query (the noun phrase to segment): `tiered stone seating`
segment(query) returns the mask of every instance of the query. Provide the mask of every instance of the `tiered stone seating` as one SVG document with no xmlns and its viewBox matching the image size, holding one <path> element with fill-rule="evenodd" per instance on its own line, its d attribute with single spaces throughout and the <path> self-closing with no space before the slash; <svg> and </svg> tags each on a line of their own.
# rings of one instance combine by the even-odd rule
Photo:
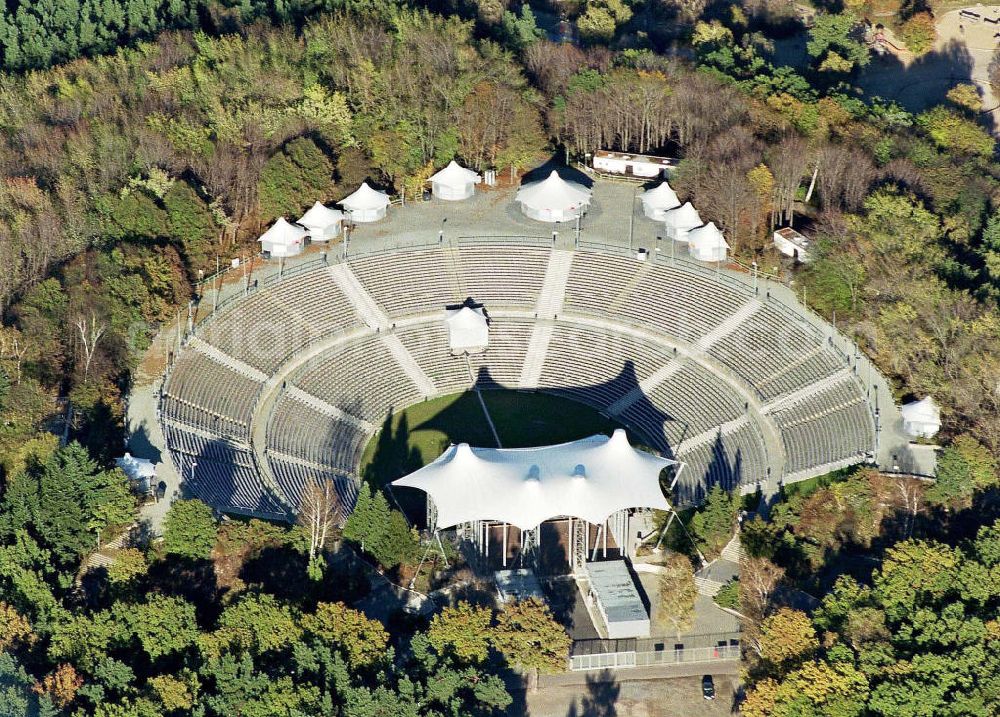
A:
<svg viewBox="0 0 1000 717">
<path fill-rule="evenodd" d="M 254 403 L 262 385 L 197 351 L 185 351 L 179 357 L 170 373 L 164 388 L 162 409 L 166 417 L 229 437 L 245 438 L 248 434 Z"/>
<path fill-rule="evenodd" d="M 211 319 L 198 330 L 198 336 L 231 356 L 271 375 L 291 355 L 319 339 L 360 324 L 360 320 L 352 305 L 339 289 L 325 267 L 294 276 L 262 289 Z"/>
<path fill-rule="evenodd" d="M 461 247 L 458 252 L 459 278 L 462 288 L 469 297 L 490 307 L 533 307 L 537 301 L 552 250 L 545 248 L 505 245 L 479 244 Z"/>
<path fill-rule="evenodd" d="M 441 310 L 447 305 L 459 303 L 465 299 L 454 279 L 454 269 L 450 257 L 444 249 L 428 249 L 401 251 L 353 259 L 349 262 L 351 269 L 376 301 L 392 317 Z"/>
<path fill-rule="evenodd" d="M 786 452 L 786 474 L 793 474 L 807 469 L 861 456 L 873 447 L 874 426 L 870 411 L 855 381 L 849 379 L 810 396 L 806 400 L 775 412 L 774 418 L 780 429 Z"/>
<path fill-rule="evenodd" d="M 491 322 L 489 346 L 485 352 L 470 356 L 469 360 L 479 388 L 517 388 L 534 322 L 504 317 Z"/>
<path fill-rule="evenodd" d="M 267 443 L 269 450 L 278 451 L 329 467 L 333 471 L 354 472 L 368 437 L 357 425 L 321 412 L 284 393 L 276 404 L 267 433 Z"/>
<path fill-rule="evenodd" d="M 739 430 L 712 441 L 700 444 L 690 450 L 682 452 L 676 457 L 687 464 L 673 492 L 674 503 L 679 506 L 688 506 L 699 503 L 711 487 L 718 485 L 731 489 L 766 479 L 767 461 L 763 448 L 764 443 L 758 427 L 751 422 Z"/>
<path fill-rule="evenodd" d="M 822 339 L 805 323 L 797 325 L 768 307 L 764 306 L 709 350 L 710 355 L 722 362 L 756 388 L 766 401 L 794 391 L 837 371 L 842 365 L 832 353 L 825 349 Z"/>
<path fill-rule="evenodd" d="M 185 490 L 209 504 L 223 509 L 269 517 L 284 518 L 288 514 L 282 509 L 280 500 L 264 485 L 257 470 L 253 455 L 249 446 L 218 439 L 209 439 L 172 424 L 164 424 L 165 436 L 175 464 L 182 477 Z"/>
<path fill-rule="evenodd" d="M 419 366 L 431 379 L 442 393 L 453 393 L 467 390 L 473 383 L 465 356 L 455 356 L 450 353 L 448 331 L 443 322 L 443 312 L 442 320 L 398 329 L 396 333 L 402 343 L 414 358 Z"/>
<path fill-rule="evenodd" d="M 390 408 L 403 408 L 424 398 L 377 336 L 369 336 L 324 354 L 323 359 L 307 367 L 294 377 L 293 382 L 305 391 L 353 415 L 375 423 L 382 422 Z"/>
<path fill-rule="evenodd" d="M 338 497 L 338 519 L 345 521 L 352 511 L 357 499 L 358 487 L 354 480 L 349 477 L 334 472 L 321 470 L 317 467 L 307 466 L 297 462 L 281 459 L 270 454 L 268 458 L 271 471 L 283 493 L 293 504 L 296 510 L 300 508 L 303 494 L 307 485 L 320 481 L 332 481 Z"/>
</svg>

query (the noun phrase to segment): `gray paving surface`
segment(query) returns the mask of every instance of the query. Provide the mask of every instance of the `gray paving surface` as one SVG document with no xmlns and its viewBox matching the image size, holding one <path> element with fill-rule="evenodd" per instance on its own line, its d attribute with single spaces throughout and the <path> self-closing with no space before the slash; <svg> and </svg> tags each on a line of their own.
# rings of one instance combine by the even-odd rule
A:
<svg viewBox="0 0 1000 717">
<path fill-rule="evenodd" d="M 127 410 L 128 450 L 135 456 L 149 459 L 157 463 L 157 480 L 166 484 L 164 498 L 143 506 L 140 511 L 140 521 L 146 522 L 151 535 L 158 536 L 162 534 L 162 523 L 170 504 L 180 493 L 180 477 L 166 451 L 165 442 L 157 415 L 157 404 L 160 380 L 134 387 L 129 397 Z"/>
</svg>

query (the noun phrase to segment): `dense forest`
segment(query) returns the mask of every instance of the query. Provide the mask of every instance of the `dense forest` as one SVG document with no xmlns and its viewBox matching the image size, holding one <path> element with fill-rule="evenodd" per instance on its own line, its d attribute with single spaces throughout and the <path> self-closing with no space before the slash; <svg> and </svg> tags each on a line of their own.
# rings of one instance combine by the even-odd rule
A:
<svg viewBox="0 0 1000 717">
<path fill-rule="evenodd" d="M 393 193 L 414 193 L 432 172 L 454 157 L 477 169 L 525 170 L 553 154 L 578 160 L 598 148 L 667 153 L 683 159 L 672 185 L 726 232 L 737 258 L 776 267 L 769 230 L 779 223 L 805 227 L 819 249 L 815 262 L 791 270 L 808 303 L 854 337 L 897 386 L 899 399 L 932 394 L 945 410 L 940 476 L 932 486 L 859 471 L 786 494 L 768 518 L 743 527 L 749 562 L 728 599 L 750 619 L 750 714 L 820 715 L 995 714 L 998 670 L 997 455 L 1000 447 L 1000 173 L 993 136 L 976 121 L 982 102 L 971 85 L 957 84 L 943 103 L 919 114 L 857 92 L 851 81 L 870 56 L 854 31 L 869 4 L 818 15 L 808 32 L 809 67 L 776 66 L 772 46 L 795 21 L 785 3 L 749 1 L 716 9 L 701 2 L 595 0 L 530 7 L 490 0 L 419 7 L 388 2 L 48 1 L 8 3 L 0 18 L 0 283 L 0 713 L 15 715 L 491 714 L 506 709 L 511 699 L 500 678 L 514 665 L 551 669 L 565 647 L 543 608 L 522 616 L 458 607 L 431 622 L 394 625 L 393 632 L 342 605 L 365 591 L 342 565 L 317 565 L 304 528 L 235 521 L 218 525 L 205 505 L 179 502 L 163 543 L 124 554 L 109 569 L 83 571 L 93 547 L 135 521 L 135 501 L 110 461 L 122 446 L 124 403 L 144 349 L 195 293 L 194 282 L 223 258 L 251 251 L 260 227 L 315 200 L 339 200 L 366 178 Z M 376 492 L 340 536 L 389 571 L 417 561 L 418 548 L 400 515 Z M 733 528 L 739 501 L 717 490 L 690 523 L 703 554 L 718 553 Z M 540 27 L 561 16 L 573 20 L 580 42 L 552 42 Z M 914 34 L 927 24 L 907 8 L 890 8 Z M 809 613 L 796 611 L 795 595 L 817 596 Z"/>
</svg>

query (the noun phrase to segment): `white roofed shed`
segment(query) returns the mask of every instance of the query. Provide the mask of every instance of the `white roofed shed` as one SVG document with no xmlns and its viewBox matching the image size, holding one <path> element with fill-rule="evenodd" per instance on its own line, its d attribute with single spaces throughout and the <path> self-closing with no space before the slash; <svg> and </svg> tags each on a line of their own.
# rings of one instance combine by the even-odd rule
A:
<svg viewBox="0 0 1000 717">
<path fill-rule="evenodd" d="M 582 185 L 562 179 L 554 169 L 546 179 L 523 185 L 516 194 L 516 201 L 520 203 L 522 211 L 527 217 L 544 222 L 556 222 L 571 221 L 582 215 L 591 202 L 591 191 Z"/>
<path fill-rule="evenodd" d="M 306 229 L 289 223 L 284 217 L 280 217 L 258 240 L 261 244 L 263 253 L 267 256 L 277 258 L 295 256 L 303 251 L 306 235 Z"/>
<path fill-rule="evenodd" d="M 590 583 L 590 594 L 595 599 L 606 626 L 609 639 L 645 638 L 650 636 L 650 619 L 632 576 L 623 560 L 608 561 L 587 563 L 586 570 Z"/>
<path fill-rule="evenodd" d="M 904 431 L 914 437 L 930 438 L 940 430 L 941 424 L 940 410 L 933 398 L 928 396 L 920 400 L 905 404 L 900 409 L 903 421 Z"/>
<path fill-rule="evenodd" d="M 306 229 L 312 241 L 324 242 L 337 237 L 340 233 L 344 216 L 342 211 L 329 208 L 319 202 L 315 202 L 313 206 L 296 222 Z"/>
<path fill-rule="evenodd" d="M 720 262 L 726 259 L 729 246 L 722 233 L 712 221 L 706 225 L 690 230 L 688 234 L 689 251 L 692 257 L 700 261 L 713 262 Z"/>
<path fill-rule="evenodd" d="M 340 202 L 351 222 L 364 223 L 377 221 L 385 217 L 390 201 L 388 195 L 371 187 L 367 182 L 363 182 L 360 188 Z"/>
<path fill-rule="evenodd" d="M 477 353 L 487 349 L 489 338 L 488 322 L 482 307 L 474 307 L 464 306 L 458 309 L 446 310 L 445 315 L 445 323 L 449 332 L 449 345 L 452 353 Z"/>
<path fill-rule="evenodd" d="M 433 175 L 429 179 L 432 186 L 432 193 L 434 197 L 446 200 L 464 200 L 474 195 L 474 186 L 482 181 L 482 177 L 474 171 L 460 166 L 455 161 L 451 161 L 447 166 Z"/>
<path fill-rule="evenodd" d="M 703 224 L 699 214 L 690 202 L 686 202 L 681 206 L 664 212 L 663 219 L 667 235 L 677 241 L 686 242 L 690 230 Z"/>
<path fill-rule="evenodd" d="M 643 193 L 640 198 L 645 216 L 656 221 L 664 221 L 666 210 L 675 209 L 681 205 L 676 194 L 665 180 L 655 187 Z"/>
</svg>

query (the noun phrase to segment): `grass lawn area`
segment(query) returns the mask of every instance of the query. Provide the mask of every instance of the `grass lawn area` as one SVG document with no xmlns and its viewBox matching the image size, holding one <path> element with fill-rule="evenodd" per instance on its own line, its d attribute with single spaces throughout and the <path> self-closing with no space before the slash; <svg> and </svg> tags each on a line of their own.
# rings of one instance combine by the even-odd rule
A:
<svg viewBox="0 0 1000 717">
<path fill-rule="evenodd" d="M 494 447 L 496 443 L 476 395 L 471 391 L 442 397 L 413 405 L 393 415 L 366 447 L 361 460 L 360 472 L 372 485 L 380 485 L 413 471 L 436 459 L 450 443 L 466 442 L 473 446 Z M 609 434 L 618 424 L 586 406 L 570 400 L 546 394 L 509 391 L 484 391 L 483 395 L 504 447 L 514 448 L 547 445 L 570 441 L 600 433 Z"/>
</svg>

